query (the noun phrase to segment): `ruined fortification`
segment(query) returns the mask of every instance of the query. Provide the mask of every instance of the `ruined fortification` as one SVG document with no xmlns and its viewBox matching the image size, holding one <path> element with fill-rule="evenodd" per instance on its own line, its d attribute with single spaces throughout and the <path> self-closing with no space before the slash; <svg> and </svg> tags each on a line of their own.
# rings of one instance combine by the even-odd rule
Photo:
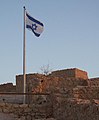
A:
<svg viewBox="0 0 99 120">
<path fill-rule="evenodd" d="M 49 89 L 50 92 L 52 89 L 48 88 L 48 85 L 50 88 L 50 86 L 53 87 L 51 86 L 56 87 L 54 86 L 58 87 L 60 83 L 63 84 L 65 84 L 64 88 L 65 86 L 65 88 L 69 87 L 69 86 L 74 87 L 76 84 L 76 86 L 79 85 L 86 85 L 84 84 L 88 85 L 88 81 L 87 83 L 88 77 L 87 72 L 81 70 L 76 68 L 72 68 L 74 69 L 69 69 L 54 71 L 49 75 L 46 76 L 41 74 L 28 74 L 26 75 L 27 93 L 28 91 L 30 92 L 34 92 L 35 90 L 35 89 L 39 88 L 38 92 L 46 92 L 48 91 L 47 88 Z M 16 76 L 16 91 L 19 92 L 23 92 L 23 75 L 20 75 Z M 61 89 L 62 86 L 61 85 L 59 89 Z M 70 85 L 68 86 L 68 82 Z M 46 89 L 45 91 L 44 91 L 45 87 Z M 73 82 L 73 83 L 71 82 L 72 80 Z M 50 85 L 51 84 L 53 85 Z"/>
<path fill-rule="evenodd" d="M 42 93 L 40 92 L 48 93 L 53 92 L 57 92 L 57 93 L 61 91 L 66 89 L 66 90 L 69 89 L 76 88 L 74 87 L 80 86 L 85 87 L 83 86 L 90 87 L 98 87 L 99 85 L 99 78 L 93 78 L 89 79 L 88 76 L 87 72 L 76 68 L 72 68 L 74 69 L 66 69 L 62 70 L 54 71 L 50 74 L 46 76 L 47 75 L 37 74 L 27 74 L 26 77 L 26 91 L 30 93 L 38 92 Z M 23 92 L 23 75 L 17 75 L 16 78 L 16 92 Z"/>
<path fill-rule="evenodd" d="M 48 75 L 36 74 L 27 74 L 26 77 L 26 92 L 30 94 L 26 96 L 26 99 L 27 105 L 23 106 L 17 105 L 21 109 L 16 109 L 16 108 L 13 103 L 11 110 L 12 109 L 12 113 L 17 114 L 15 115 L 20 116 L 20 119 L 25 120 L 26 120 L 28 115 L 29 120 L 34 120 L 38 118 L 39 118 L 39 120 L 42 118 L 53 118 L 53 120 L 98 120 L 99 118 L 99 78 L 88 78 L 88 76 L 87 72 L 76 68 L 71 68 L 73 69 L 67 69 L 55 71 Z M 16 87 L 11 84 L 7 84 L 5 88 L 4 90 L 1 84 L 0 88 L 0 92 L 10 92 L 23 93 L 23 75 L 17 75 L 16 78 Z M 11 112 L 9 109 L 9 104 L 5 105 L 2 107 L 1 111 L 5 111 L 5 108 L 9 114 Z M 12 87 L 12 92 L 11 90 Z M 23 117 L 24 119 L 21 118 Z"/>
</svg>

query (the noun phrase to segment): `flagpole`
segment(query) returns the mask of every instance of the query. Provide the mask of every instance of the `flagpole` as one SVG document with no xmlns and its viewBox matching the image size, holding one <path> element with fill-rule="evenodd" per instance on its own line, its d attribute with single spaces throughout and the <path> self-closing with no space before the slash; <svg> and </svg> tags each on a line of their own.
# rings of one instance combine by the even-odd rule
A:
<svg viewBox="0 0 99 120">
<path fill-rule="evenodd" d="M 23 32 L 24 30 L 23 35 L 23 94 L 24 92 L 23 104 L 27 103 L 26 102 L 26 94 L 25 96 L 26 90 L 26 34 L 25 36 L 26 32 L 25 34 L 26 21 L 25 19 L 26 9 L 24 5 L 23 9 L 24 7 L 24 28 Z"/>
</svg>

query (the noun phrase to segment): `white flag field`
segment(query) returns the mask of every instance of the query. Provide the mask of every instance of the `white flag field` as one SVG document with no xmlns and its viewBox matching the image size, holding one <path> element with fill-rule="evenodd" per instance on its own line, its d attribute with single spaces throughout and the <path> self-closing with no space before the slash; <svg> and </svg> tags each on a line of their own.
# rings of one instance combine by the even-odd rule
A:
<svg viewBox="0 0 99 120">
<path fill-rule="evenodd" d="M 38 37 L 40 36 L 44 29 L 44 27 L 43 23 L 42 23 L 34 18 L 32 17 L 26 12 L 26 28 L 28 28 L 30 30 Z"/>
</svg>

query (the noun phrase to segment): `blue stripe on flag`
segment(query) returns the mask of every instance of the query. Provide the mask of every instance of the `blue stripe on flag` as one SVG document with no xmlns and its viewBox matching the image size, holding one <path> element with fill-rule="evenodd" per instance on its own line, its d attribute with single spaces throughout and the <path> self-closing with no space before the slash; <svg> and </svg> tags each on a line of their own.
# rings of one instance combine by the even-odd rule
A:
<svg viewBox="0 0 99 120">
<path fill-rule="evenodd" d="M 44 26 L 43 23 L 42 23 L 39 21 L 35 19 L 29 15 L 28 14 L 27 12 L 26 15 L 31 21 L 32 21 L 42 26 Z"/>
</svg>

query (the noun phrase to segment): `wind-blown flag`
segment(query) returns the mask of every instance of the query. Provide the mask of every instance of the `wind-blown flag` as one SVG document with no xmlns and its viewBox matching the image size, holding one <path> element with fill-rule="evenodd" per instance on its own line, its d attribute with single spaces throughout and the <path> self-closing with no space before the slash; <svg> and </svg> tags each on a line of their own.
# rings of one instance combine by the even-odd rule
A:
<svg viewBox="0 0 99 120">
<path fill-rule="evenodd" d="M 37 20 L 32 17 L 26 12 L 26 28 L 27 28 L 33 32 L 38 38 L 42 32 L 43 32 L 44 28 L 43 22 L 42 24 L 41 22 Z"/>
</svg>

